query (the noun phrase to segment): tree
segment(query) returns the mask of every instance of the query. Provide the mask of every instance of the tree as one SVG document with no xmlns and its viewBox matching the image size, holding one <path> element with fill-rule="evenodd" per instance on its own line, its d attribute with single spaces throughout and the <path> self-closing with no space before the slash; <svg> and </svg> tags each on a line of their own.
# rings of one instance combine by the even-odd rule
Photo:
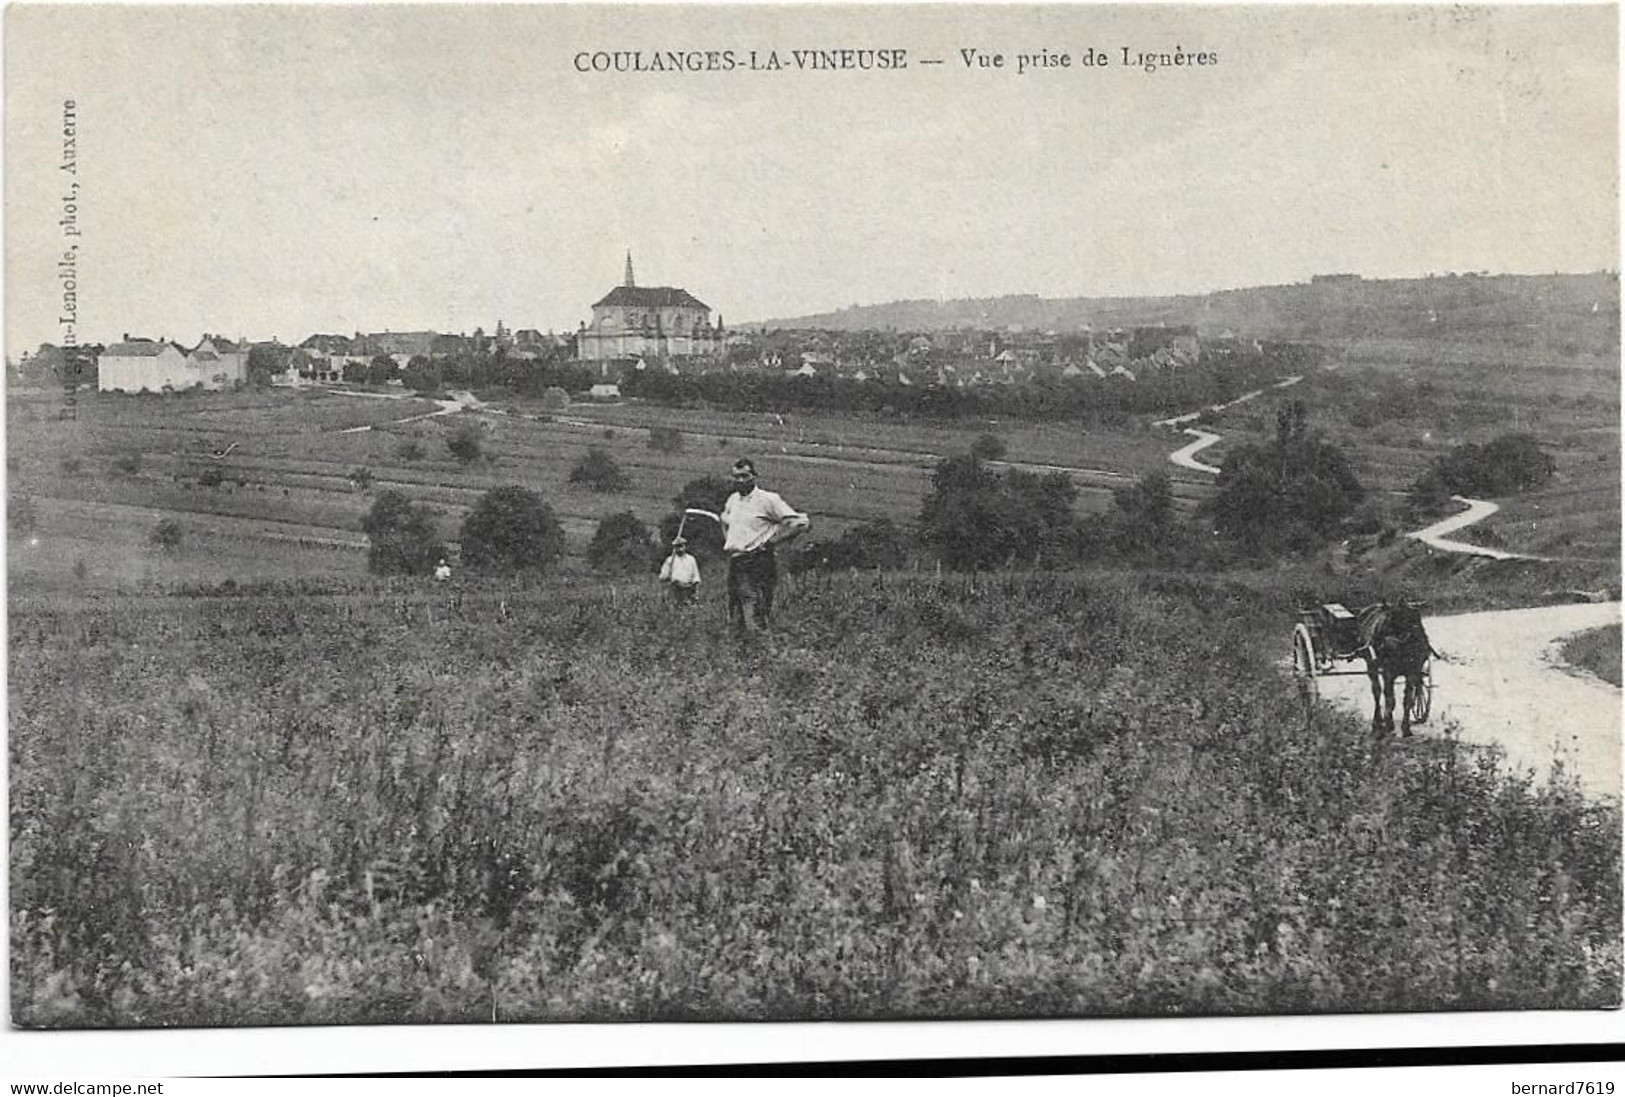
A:
<svg viewBox="0 0 1625 1097">
<path fill-rule="evenodd" d="M 289 356 L 291 352 L 290 348 L 269 344 L 258 344 L 250 347 L 246 362 L 246 373 L 249 384 L 257 388 L 269 387 L 273 376 L 282 374 L 287 368 Z"/>
<path fill-rule="evenodd" d="M 1253 551 L 1309 552 L 1331 538 L 1365 495 L 1343 452 L 1308 430 L 1305 406 L 1296 400 L 1278 413 L 1276 439 L 1265 445 L 1247 444 L 1228 455 L 1218 477 L 1218 494 L 1209 506 L 1218 531 Z"/>
<path fill-rule="evenodd" d="M 982 461 L 1000 460 L 1007 454 L 1007 445 L 1002 439 L 992 433 L 983 433 L 971 444 L 970 453 Z"/>
<path fill-rule="evenodd" d="M 424 355 L 415 355 L 409 361 L 401 377 L 404 386 L 417 392 L 433 392 L 439 390 L 442 382 L 440 368 L 432 359 Z"/>
<path fill-rule="evenodd" d="M 485 493 L 464 521 L 460 536 L 463 560 L 475 570 L 491 572 L 544 571 L 550 568 L 563 552 L 563 533 L 555 514 L 536 492 L 519 486 L 500 486 Z"/>
<path fill-rule="evenodd" d="M 383 384 L 399 378 L 401 374 L 400 368 L 393 357 L 385 354 L 380 354 L 373 357 L 367 367 L 366 374 L 366 382 L 372 384 Z"/>
<path fill-rule="evenodd" d="M 1134 484 L 1113 489 L 1114 515 L 1112 538 L 1118 550 L 1131 554 L 1152 550 L 1167 539 L 1173 524 L 1172 491 L 1170 477 L 1160 469 L 1144 473 Z"/>
<path fill-rule="evenodd" d="M 604 447 L 592 446 L 574 466 L 569 476 L 569 483 L 581 485 L 598 492 L 620 492 L 630 486 L 630 479 L 611 454 Z"/>
<path fill-rule="evenodd" d="M 654 550 L 650 529 L 631 512 L 622 512 L 607 517 L 599 524 L 588 547 L 587 556 L 589 566 L 595 571 L 612 574 L 635 574 L 649 570 Z"/>
<path fill-rule="evenodd" d="M 379 493 L 369 512 L 362 520 L 362 529 L 370 536 L 369 569 L 376 574 L 426 574 L 445 553 L 445 548 L 439 537 L 434 518 L 426 506 L 414 503 L 399 491 L 387 490 Z"/>
<path fill-rule="evenodd" d="M 1012 469 L 1002 476 L 986 466 L 972 453 L 946 459 L 938 464 L 920 516 L 920 538 L 953 570 L 980 570 L 1017 563 L 1051 565 L 1070 561 L 1077 553 L 1080 524 L 1074 508 L 1078 489 L 1065 473 L 1042 475 Z"/>
</svg>

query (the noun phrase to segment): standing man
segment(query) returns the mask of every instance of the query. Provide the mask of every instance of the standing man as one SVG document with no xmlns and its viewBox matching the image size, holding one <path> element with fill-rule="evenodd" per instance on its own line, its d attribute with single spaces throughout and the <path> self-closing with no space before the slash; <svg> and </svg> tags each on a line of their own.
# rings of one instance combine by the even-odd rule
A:
<svg viewBox="0 0 1625 1097">
<path fill-rule="evenodd" d="M 727 582 L 729 619 L 737 635 L 745 632 L 745 602 L 747 591 L 752 603 L 752 616 L 758 632 L 768 630 L 777 575 L 774 546 L 804 533 L 810 526 L 809 518 L 790 507 L 778 494 L 757 487 L 753 461 L 743 458 L 734 463 L 731 477 L 734 490 L 721 512 L 725 550 L 729 563 Z"/>
</svg>

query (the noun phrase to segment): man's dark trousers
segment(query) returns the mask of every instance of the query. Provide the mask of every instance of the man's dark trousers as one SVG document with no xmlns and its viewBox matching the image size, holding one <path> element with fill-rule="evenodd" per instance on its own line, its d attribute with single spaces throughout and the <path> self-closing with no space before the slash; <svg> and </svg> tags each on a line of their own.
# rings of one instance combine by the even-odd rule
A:
<svg viewBox="0 0 1625 1097">
<path fill-rule="evenodd" d="M 751 599 L 755 625 L 758 630 L 768 629 L 777 577 L 776 563 L 773 548 L 769 546 L 750 553 L 730 557 L 727 584 L 729 619 L 735 631 L 742 634 L 745 630 L 745 601 L 747 596 Z"/>
</svg>

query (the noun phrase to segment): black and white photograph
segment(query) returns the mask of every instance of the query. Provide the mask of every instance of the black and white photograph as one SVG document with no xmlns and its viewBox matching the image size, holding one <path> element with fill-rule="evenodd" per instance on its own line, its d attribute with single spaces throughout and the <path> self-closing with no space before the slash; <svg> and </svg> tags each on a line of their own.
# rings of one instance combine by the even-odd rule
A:
<svg viewBox="0 0 1625 1097">
<path fill-rule="evenodd" d="M 16 1031 L 538 1025 L 701 1023 L 773 1029 L 761 1022 L 1183 1021 L 1555 1013 L 1572 1037 L 1621 1004 L 1621 563 L 1618 9 L 1611 5 L 681 5 L 11 5 L 3 34 L 9 1022 Z"/>
</svg>

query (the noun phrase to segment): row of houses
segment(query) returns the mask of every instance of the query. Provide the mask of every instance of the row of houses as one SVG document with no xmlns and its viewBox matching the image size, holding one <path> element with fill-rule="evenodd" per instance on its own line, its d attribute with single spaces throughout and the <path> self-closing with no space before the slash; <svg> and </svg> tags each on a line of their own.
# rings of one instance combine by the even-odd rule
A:
<svg viewBox="0 0 1625 1097">
<path fill-rule="evenodd" d="M 99 391 L 143 392 L 179 391 L 197 388 L 212 390 L 228 389 L 246 382 L 249 346 L 224 337 L 206 333 L 197 345 L 189 349 L 172 341 L 133 337 L 126 333 L 122 340 L 104 348 L 97 359 L 97 387 Z"/>
</svg>

